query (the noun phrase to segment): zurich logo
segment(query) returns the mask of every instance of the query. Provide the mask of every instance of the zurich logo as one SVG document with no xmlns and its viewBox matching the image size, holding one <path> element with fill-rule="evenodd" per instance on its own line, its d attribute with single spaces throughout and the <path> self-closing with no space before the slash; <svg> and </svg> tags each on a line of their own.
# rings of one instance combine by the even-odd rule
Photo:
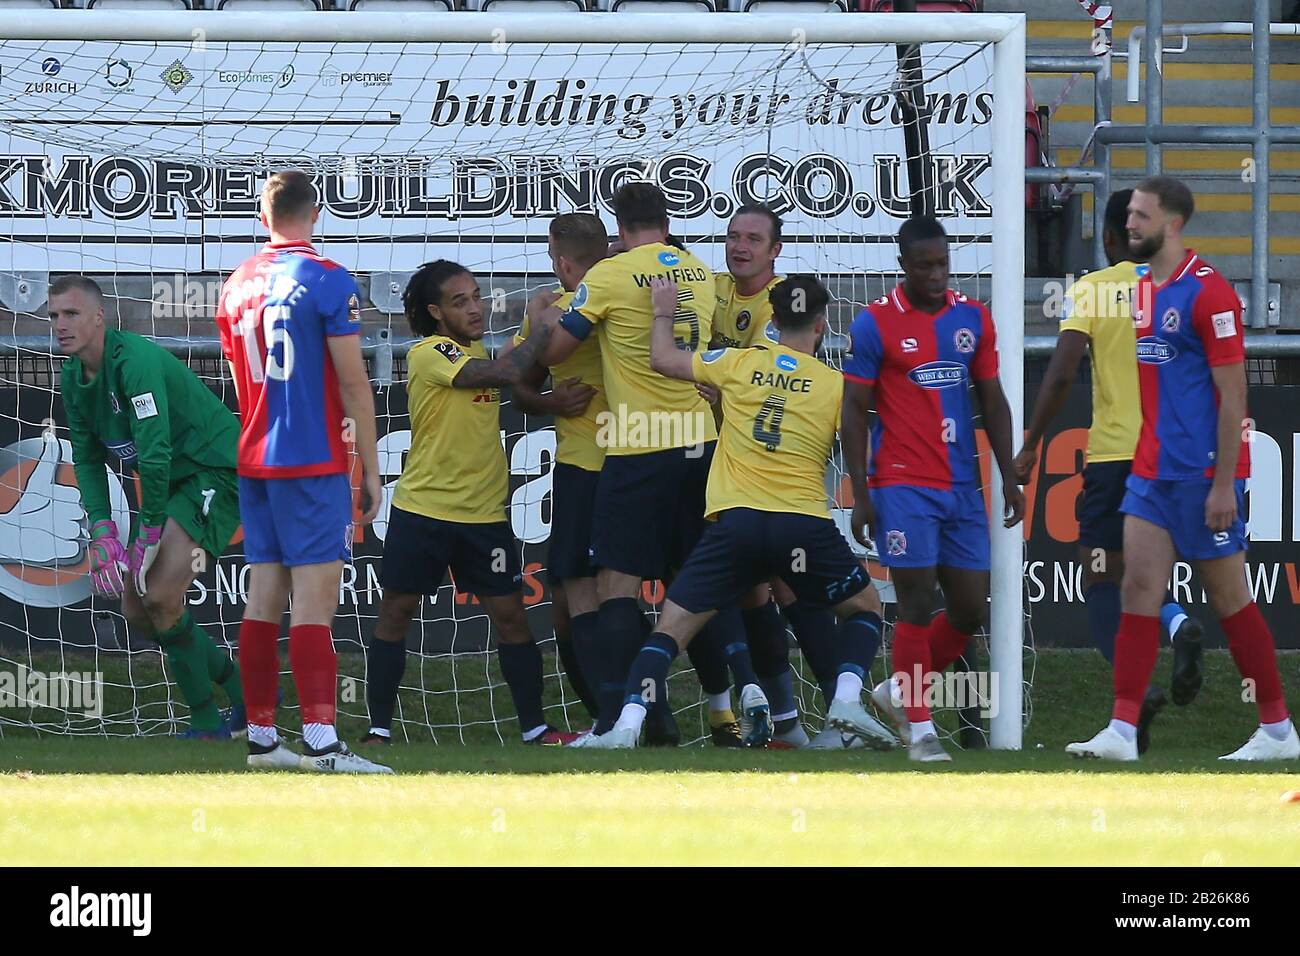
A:
<svg viewBox="0 0 1300 956">
<path fill-rule="evenodd" d="M 783 371 L 792 372 L 797 368 L 798 364 L 797 360 L 793 356 L 783 354 L 776 358 L 776 366 Z"/>
<path fill-rule="evenodd" d="M 966 381 L 966 368 L 962 363 L 942 361 L 936 361 L 917 366 L 908 373 L 909 378 L 916 384 L 926 389 L 939 389 L 963 385 Z"/>
<path fill-rule="evenodd" d="M 48 57 L 42 61 L 41 70 L 44 75 L 51 76 L 56 76 L 61 72 L 62 64 L 56 57 Z"/>
<path fill-rule="evenodd" d="M 671 267 L 680 264 L 680 257 L 675 253 L 668 251 L 663 251 L 657 256 L 658 260 L 662 265 Z"/>
<path fill-rule="evenodd" d="M 700 358 L 703 363 L 709 364 L 719 359 L 727 350 L 724 348 L 709 350 L 701 353 Z"/>
<path fill-rule="evenodd" d="M 1178 353 L 1175 347 L 1170 343 L 1153 335 L 1138 339 L 1136 352 L 1138 361 L 1145 364 L 1154 365 L 1166 364 L 1176 358 Z"/>
</svg>

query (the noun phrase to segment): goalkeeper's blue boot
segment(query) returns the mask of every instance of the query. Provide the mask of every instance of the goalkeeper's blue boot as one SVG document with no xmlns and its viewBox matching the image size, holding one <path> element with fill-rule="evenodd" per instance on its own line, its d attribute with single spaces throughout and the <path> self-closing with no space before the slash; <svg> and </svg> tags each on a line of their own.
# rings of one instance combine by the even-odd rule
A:
<svg viewBox="0 0 1300 956">
<path fill-rule="evenodd" d="M 223 741 L 232 739 L 231 728 L 224 719 L 219 727 L 211 730 L 203 730 L 191 728 L 183 733 L 177 735 L 177 739 L 186 740 L 219 740 Z"/>
</svg>

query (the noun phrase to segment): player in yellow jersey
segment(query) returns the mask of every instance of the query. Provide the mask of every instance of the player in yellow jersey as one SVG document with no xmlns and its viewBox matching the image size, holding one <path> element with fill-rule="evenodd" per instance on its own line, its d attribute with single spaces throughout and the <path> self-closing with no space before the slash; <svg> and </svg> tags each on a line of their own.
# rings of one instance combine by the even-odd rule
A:
<svg viewBox="0 0 1300 956">
<path fill-rule="evenodd" d="M 408 402 L 412 444 L 390 508 L 381 573 L 383 592 L 367 664 L 367 701 L 372 725 L 366 743 L 390 741 L 393 710 L 405 662 L 405 636 L 424 594 L 436 593 L 449 567 L 459 589 L 477 595 L 497 632 L 497 650 L 502 673 L 513 699 L 525 743 L 564 744 L 576 737 L 547 727 L 542 710 L 542 658 L 525 619 L 518 548 L 504 513 L 509 474 L 499 432 L 500 386 L 517 384 L 538 359 L 554 328 L 541 322 L 527 341 L 507 356 L 490 359 L 482 342 L 485 330 L 481 293 L 475 276 L 457 263 L 441 260 L 423 265 L 409 281 L 402 300 L 412 331 L 423 338 L 408 353 Z M 554 301 L 554 293 L 542 293 L 529 307 L 534 314 Z"/>
<path fill-rule="evenodd" d="M 774 734 L 769 748 L 790 749 L 808 746 L 843 749 L 846 738 L 829 726 L 812 742 L 799 721 L 786 627 L 781 614 L 787 618 L 829 706 L 833 698 L 838 661 L 835 650 L 835 617 L 828 610 L 804 603 L 776 577 L 740 600 L 739 604 L 756 674 L 771 706 Z M 764 205 L 740 206 L 728 224 L 725 247 L 727 271 L 715 274 L 717 302 L 711 348 L 741 348 L 779 342 L 779 332 L 773 321 L 769 292 L 781 279 L 776 272 L 776 261 L 782 249 L 782 218 Z M 721 405 L 715 405 L 717 421 L 721 421 Z"/>
<path fill-rule="evenodd" d="M 705 349 L 710 338 L 715 302 L 714 274 L 692 253 L 667 245 L 669 227 L 665 194 L 654 184 L 630 181 L 618 189 L 612 200 L 624 251 L 593 265 L 583 278 L 543 358 L 550 367 L 569 358 L 592 335 L 598 336 L 608 406 L 597 439 L 607 451 L 594 499 L 591 556 L 597 568 L 601 662 L 601 715 L 596 731 L 605 732 L 616 717 L 627 671 L 650 629 L 637 601 L 643 579 L 667 580 L 681 566 L 703 529 L 704 490 L 717 436 L 712 412 L 691 383 L 667 378 L 649 367 L 650 333 L 653 320 L 649 283 L 656 277 L 672 279 L 679 287 L 672 332 L 679 348 L 690 354 Z M 738 611 L 731 607 L 709 630 L 692 659 L 710 701 L 710 721 L 716 744 L 743 744 L 730 703 L 730 682 L 723 661 L 730 666 L 742 691 L 742 711 L 754 713 L 751 746 L 771 735 L 766 700 L 754 679 Z"/>
<path fill-rule="evenodd" d="M 823 477 L 839 425 L 843 376 L 815 358 L 816 345 L 825 330 L 828 293 L 812 276 L 796 276 L 779 283 L 772 292 L 775 320 L 782 335 L 779 346 L 744 349 L 719 349 L 689 356 L 673 346 L 671 324 L 678 291 L 670 281 L 654 279 L 655 322 L 651 361 L 667 377 L 717 386 L 724 406 L 724 428 L 708 480 L 706 515 L 711 523 L 670 587 L 657 626 L 634 661 L 625 689 L 625 702 L 615 728 L 589 745 L 603 750 L 635 747 L 647 709 L 662 693 L 671 662 L 717 612 L 774 575 L 782 577 L 801 598 L 833 608 L 841 622 L 839 638 L 845 661 L 840 673 L 835 704 L 857 708 L 852 728 L 881 750 L 895 746 L 895 736 L 860 707 L 862 684 L 880 644 L 880 601 L 868 574 L 830 518 Z"/>
<path fill-rule="evenodd" d="M 554 629 L 558 652 L 571 685 L 593 719 L 599 715 L 594 689 L 599 684 L 596 656 L 598 602 L 595 579 L 596 571 L 589 554 L 593 498 L 606 451 L 596 440 L 599 416 L 609 408 L 605 399 L 598 337 L 591 336 L 566 360 L 549 369 L 538 363 L 512 391 L 512 400 L 527 414 L 554 416 L 557 447 L 552 472 L 552 502 L 548 557 Z M 574 291 L 592 265 L 606 257 L 607 231 L 597 215 L 568 212 L 552 219 L 548 233 L 548 247 L 554 273 L 565 291 L 554 305 L 562 311 L 568 308 Z M 526 316 L 520 330 L 502 354 L 524 343 L 531 328 Z M 549 376 L 553 385 L 548 393 L 538 391 Z"/>
<path fill-rule="evenodd" d="M 1110 266 L 1082 277 L 1067 292 L 1057 345 L 1044 376 L 1022 449 L 1015 459 L 1017 481 L 1028 483 L 1037 463 L 1038 447 L 1048 426 L 1064 404 L 1085 352 L 1090 356 L 1092 372 L 1092 422 L 1089 433 L 1078 541 L 1088 623 L 1093 641 L 1108 662 L 1112 662 L 1121 613 L 1120 584 L 1123 578 L 1123 515 L 1120 511 L 1142 421 L 1132 303 L 1140 266 L 1132 261 L 1126 227 L 1127 209 L 1133 190 L 1125 189 L 1112 194 L 1106 207 L 1103 243 Z M 1160 617 L 1172 640 L 1175 654 L 1171 692 L 1175 704 L 1186 705 L 1197 695 L 1201 682 L 1201 625 L 1168 596 Z M 1151 684 L 1139 716 L 1137 742 L 1139 754 L 1148 750 L 1150 724 L 1166 702 L 1163 690 Z"/>
</svg>

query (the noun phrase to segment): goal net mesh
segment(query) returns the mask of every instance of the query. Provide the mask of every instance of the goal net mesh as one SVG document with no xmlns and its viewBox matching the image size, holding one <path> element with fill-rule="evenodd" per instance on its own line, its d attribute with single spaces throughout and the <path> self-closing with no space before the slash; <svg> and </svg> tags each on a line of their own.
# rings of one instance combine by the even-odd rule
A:
<svg viewBox="0 0 1300 956">
<path fill-rule="evenodd" d="M 258 190 L 270 171 L 293 166 L 313 173 L 322 205 L 316 248 L 355 273 L 364 296 L 363 331 L 378 411 L 384 505 L 374 526 L 361 530 L 342 580 L 335 635 L 340 654 L 340 719 L 349 734 L 364 730 L 365 651 L 380 599 L 379 572 L 388 506 L 410 443 L 405 394 L 405 351 L 413 337 L 401 313 L 400 290 L 419 263 L 449 257 L 474 271 L 491 306 L 487 346 L 496 349 L 518 328 L 529 294 L 553 284 L 546 242 L 550 217 L 566 211 L 595 212 L 614 230 L 609 197 L 629 177 L 656 181 L 669 196 L 672 231 L 717 271 L 725 270 L 725 225 L 739 204 L 766 203 L 786 220 L 778 271 L 818 273 L 834 296 L 823 360 L 838 367 L 852 316 L 899 281 L 894 234 L 907 215 L 914 158 L 932 171 L 934 207 L 949 229 L 954 287 L 986 302 L 991 287 L 991 45 L 931 42 L 922 49 L 923 88 L 906 83 L 894 44 L 518 43 L 210 43 L 197 35 L 192 43 L 0 40 L 0 220 L 7 241 L 0 243 L 0 413 L 5 427 L 0 509 L 0 668 L 18 676 L 70 672 L 103 675 L 98 708 L 27 695 L 0 708 L 0 729 L 24 727 L 52 733 L 165 734 L 181 730 L 188 716 L 156 644 L 127 626 L 116 604 L 90 598 L 84 513 L 78 504 L 58 380 L 62 358 L 52 346 L 43 293 L 51 277 L 75 272 L 95 277 L 107 292 L 107 320 L 162 342 L 235 408 L 212 317 L 222 279 L 266 239 L 256 217 Z M 394 726 L 398 738 L 464 742 L 514 739 L 514 711 L 496 665 L 492 632 L 481 605 L 446 582 L 424 602 L 408 636 L 409 658 Z M 546 566 L 554 428 L 505 404 L 501 430 L 512 476 L 508 515 L 521 549 L 528 620 L 545 653 L 547 717 L 554 726 L 581 729 L 591 721 L 563 678 L 554 647 Z M 191 612 L 215 639 L 235 649 L 248 576 L 239 538 L 200 574 L 188 597 Z M 688 669 L 672 676 L 670 695 L 686 740 L 707 734 L 699 686 Z M 812 731 L 820 728 L 825 705 L 796 647 L 792 652 L 801 708 Z M 837 458 L 826 473 L 834 517 L 848 536 L 849 488 Z M 123 531 L 137 498 L 134 477 L 110 469 L 111 498 Z M 921 107 L 929 151 L 910 156 L 907 102 Z M 873 552 L 867 558 L 893 618 L 892 589 Z M 288 671 L 281 720 L 298 730 Z M 1026 683 L 1033 682 L 1032 635 L 1026 615 Z M 988 670 L 984 640 L 972 651 L 976 671 Z M 652 611 L 664 590 L 648 581 L 643 593 Z M 938 719 L 949 735 L 959 723 L 947 708 Z M 987 484 L 989 456 L 981 431 L 981 457 Z"/>
</svg>

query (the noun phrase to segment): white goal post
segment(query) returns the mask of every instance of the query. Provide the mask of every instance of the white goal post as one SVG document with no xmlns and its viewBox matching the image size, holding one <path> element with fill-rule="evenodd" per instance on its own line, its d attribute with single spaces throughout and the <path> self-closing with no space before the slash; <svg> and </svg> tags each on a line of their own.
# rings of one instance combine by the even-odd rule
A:
<svg viewBox="0 0 1300 956">
<path fill-rule="evenodd" d="M 788 44 L 798 59 L 802 48 L 892 44 L 980 44 L 992 47 L 991 75 L 987 76 L 993 104 L 989 121 L 990 159 L 987 276 L 979 281 L 981 294 L 987 294 L 997 329 L 1002 378 L 1011 413 L 1016 446 L 1023 431 L 1025 17 L 1020 14 L 673 14 L 150 12 L 127 11 L 0 11 L 0 52 L 7 43 L 27 41 L 24 63 L 40 64 L 39 43 L 114 41 L 122 44 L 292 44 L 309 51 L 315 44 L 400 44 L 405 56 L 415 56 L 424 44 L 437 44 L 440 50 L 469 44 L 482 55 L 507 55 L 514 45 L 549 44 L 558 48 L 633 44 L 707 44 L 719 50 Z M 999 749 L 1020 749 L 1025 709 L 1022 664 L 1024 619 L 1022 528 L 1004 529 L 1000 514 L 1002 490 L 996 467 L 989 470 L 993 480 L 990 657 L 999 695 L 990 717 L 990 745 Z M 23 127 L 23 135 L 90 152 L 94 139 L 79 138 L 78 127 L 57 125 L 60 112 L 50 109 L 46 125 Z M 156 148 L 158 157 L 186 157 L 186 143 L 157 132 L 139 140 L 142 149 Z M 837 145 L 859 161 L 872 149 L 870 141 L 843 140 Z M 13 260 L 0 267 L 0 289 L 24 272 Z M 455 146 L 454 130 L 440 144 L 432 140 L 414 145 L 450 150 Z M 9 82 L 12 63 L 0 53 L 0 69 Z M 887 243 L 857 246 L 878 256 Z M 491 249 L 492 237 L 468 237 Z M 127 84 L 133 75 L 129 63 L 120 77 Z M 805 259 L 806 271 L 816 271 L 816 258 Z M 335 256 L 345 265 L 354 268 L 343 250 Z M 227 143 L 239 143 L 238 132 L 225 134 Z M 816 78 L 816 65 L 803 58 L 806 68 Z M 0 131 L 18 128 L 0 119 Z M 404 263 L 393 270 L 394 275 L 410 271 Z M 898 92 L 896 86 L 875 87 L 888 93 Z M 382 93 L 376 93 L 375 106 L 383 106 Z M 196 229 L 207 230 L 207 220 L 198 221 Z M 195 157 L 207 144 L 192 147 Z"/>
</svg>

